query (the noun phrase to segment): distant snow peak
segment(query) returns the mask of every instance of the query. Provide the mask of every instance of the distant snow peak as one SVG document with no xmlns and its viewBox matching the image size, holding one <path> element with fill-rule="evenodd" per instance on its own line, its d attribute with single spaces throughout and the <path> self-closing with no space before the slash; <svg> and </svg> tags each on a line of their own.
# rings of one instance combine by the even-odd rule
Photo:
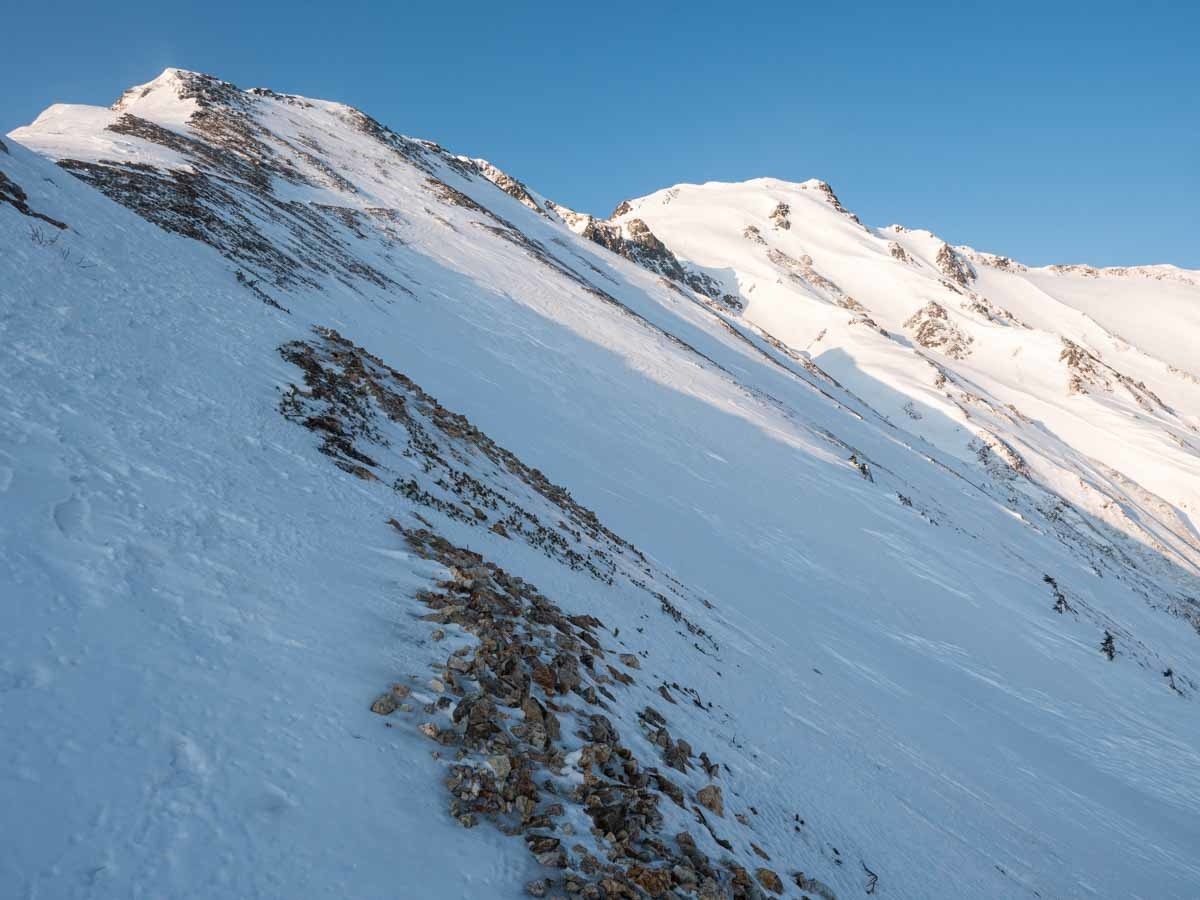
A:
<svg viewBox="0 0 1200 900">
<path fill-rule="evenodd" d="M 1061 275 L 1075 275 L 1093 279 L 1104 277 L 1129 278 L 1142 278 L 1160 281 L 1174 281 L 1190 286 L 1200 286 L 1200 273 L 1180 269 L 1171 265 L 1123 266 L 1101 268 L 1085 264 L 1057 264 L 1047 267 L 1049 271 Z"/>
<path fill-rule="evenodd" d="M 146 99 L 156 92 L 165 92 L 179 98 L 186 84 L 196 82 L 204 76 L 176 68 L 168 67 L 151 81 L 130 87 L 112 104 L 111 109 L 117 112 L 124 112 L 137 103 Z"/>
</svg>

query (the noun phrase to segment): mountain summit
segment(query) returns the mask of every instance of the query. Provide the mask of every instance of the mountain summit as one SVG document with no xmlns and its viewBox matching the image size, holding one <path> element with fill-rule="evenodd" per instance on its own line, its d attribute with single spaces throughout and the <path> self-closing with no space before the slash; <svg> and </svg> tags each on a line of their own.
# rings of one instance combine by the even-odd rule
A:
<svg viewBox="0 0 1200 900">
<path fill-rule="evenodd" d="M 56 104 L 0 148 L 0 707 L 7 737 L 0 752 L 0 894 L 66 897 L 717 897 L 1194 898 L 1200 877 L 1200 373 L 1200 274 L 1169 267 L 1030 266 L 898 226 L 868 226 L 823 181 L 680 185 L 621 203 L 608 219 L 572 210 L 487 162 L 397 133 L 356 109 L 171 69 L 104 108 Z"/>
</svg>

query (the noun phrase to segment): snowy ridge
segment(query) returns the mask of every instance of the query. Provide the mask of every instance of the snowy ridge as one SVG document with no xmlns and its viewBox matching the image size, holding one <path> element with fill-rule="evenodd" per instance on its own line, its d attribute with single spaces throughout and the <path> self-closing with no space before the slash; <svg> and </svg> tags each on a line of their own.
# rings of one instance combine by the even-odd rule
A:
<svg viewBox="0 0 1200 900">
<path fill-rule="evenodd" d="M 495 167 L 395 133 L 354 109 L 171 70 L 104 110 L 55 106 L 0 149 L 0 156 L 0 592 L 0 713 L 9 737 L 0 753 L 0 894 L 59 896 L 656 896 L 1193 898 L 1198 884 L 1200 638 L 1197 514 L 1200 385 L 1188 352 L 1199 334 L 1193 273 L 1033 270 L 913 231 L 868 229 L 823 182 L 680 186 L 622 204 L 610 221 L 571 213 Z"/>
<path fill-rule="evenodd" d="M 804 348 L 819 365 L 905 427 L 956 456 L 994 438 L 1011 446 L 1039 482 L 1195 571 L 1200 559 L 1200 418 L 1200 393 L 1184 374 L 1200 324 L 1200 282 L 1173 268 L 1166 288 L 1158 267 L 1102 271 L 1079 266 L 1036 269 L 963 247 L 953 248 L 930 233 L 893 226 L 875 235 L 859 227 L 823 182 L 790 183 L 761 179 L 739 185 L 682 185 L 628 203 L 619 219 L 638 216 L 683 260 L 728 272 L 727 285 L 741 296 L 746 318 L 795 348 Z M 1150 503 L 1133 502 L 1121 485 L 1091 474 L 1098 468 L 1117 473 L 1116 481 L 1137 486 Z M 930 408 L 958 423 L 953 433 L 921 422 Z M 1163 320 L 1140 315 L 1147 303 L 1164 306 Z M 1048 439 L 1070 445 L 1072 460 L 1045 446 Z M 1115 281 L 1085 297 L 1089 281 L 1111 278 Z M 1004 411 L 1000 421 L 981 415 L 981 407 Z M 829 306 L 846 308 L 859 315 L 851 319 Z M 857 328 L 864 321 L 880 327 L 874 331 Z"/>
</svg>

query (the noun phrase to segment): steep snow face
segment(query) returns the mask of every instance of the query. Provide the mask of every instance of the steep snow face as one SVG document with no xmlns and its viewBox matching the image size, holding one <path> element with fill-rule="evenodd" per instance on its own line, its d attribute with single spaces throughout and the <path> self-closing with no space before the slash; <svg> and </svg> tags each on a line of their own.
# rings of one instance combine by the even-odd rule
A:
<svg viewBox="0 0 1200 900">
<path fill-rule="evenodd" d="M 614 222 L 644 221 L 675 256 L 721 280 L 745 303 L 744 318 L 811 358 L 893 421 L 955 456 L 995 451 L 1059 495 L 1194 570 L 1200 561 L 1200 382 L 1193 371 L 1200 338 L 1200 274 L 1163 266 L 1100 270 L 1080 265 L 1033 269 L 1011 260 L 947 244 L 934 235 L 897 226 L 877 231 L 865 228 L 822 182 L 789 183 L 762 178 L 742 184 L 681 185 L 624 204 Z"/>
<path fill-rule="evenodd" d="M 1190 566 L 1195 545 L 1183 508 L 1152 497 L 1146 473 L 1123 469 L 1082 443 L 1096 416 L 1125 423 L 1126 451 L 1140 461 L 1160 452 L 1159 437 L 1197 410 L 1189 383 L 1153 350 L 1102 344 L 1098 311 L 980 284 L 1026 284 L 1029 276 L 913 232 L 870 232 L 819 182 L 673 188 L 622 209 L 592 235 L 570 214 L 494 168 L 396 134 L 349 107 L 269 93 L 171 69 L 108 110 L 56 106 L 0 151 L 0 895 L 519 897 L 528 881 L 552 895 L 572 884 L 591 895 L 1194 898 L 1200 875 L 1200 587 Z M 1115 284 L 1179 280 L 1044 272 L 1052 279 L 1113 279 Z M 999 355 L 1046 389 L 1018 392 Z M 1181 394 L 1150 381 L 1132 363 L 1179 380 Z M 1099 496 L 1091 506 L 1071 493 L 1085 480 Z M 721 288 L 717 298 L 691 285 L 700 274 Z"/>
</svg>

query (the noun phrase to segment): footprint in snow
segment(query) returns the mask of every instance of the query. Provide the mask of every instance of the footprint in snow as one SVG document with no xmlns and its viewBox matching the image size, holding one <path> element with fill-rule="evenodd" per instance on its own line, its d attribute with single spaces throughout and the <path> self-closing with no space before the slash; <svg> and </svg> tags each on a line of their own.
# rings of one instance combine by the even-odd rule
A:
<svg viewBox="0 0 1200 900">
<path fill-rule="evenodd" d="M 258 803 L 260 813 L 266 816 L 279 816 L 299 805 L 295 798 L 287 791 L 275 784 L 266 782 L 262 793 L 259 798 Z"/>
<path fill-rule="evenodd" d="M 53 509 L 54 520 L 61 533 L 68 538 L 75 539 L 81 539 L 90 528 L 90 505 L 86 499 L 79 495 L 75 495 L 70 498 L 59 503 Z"/>
</svg>

